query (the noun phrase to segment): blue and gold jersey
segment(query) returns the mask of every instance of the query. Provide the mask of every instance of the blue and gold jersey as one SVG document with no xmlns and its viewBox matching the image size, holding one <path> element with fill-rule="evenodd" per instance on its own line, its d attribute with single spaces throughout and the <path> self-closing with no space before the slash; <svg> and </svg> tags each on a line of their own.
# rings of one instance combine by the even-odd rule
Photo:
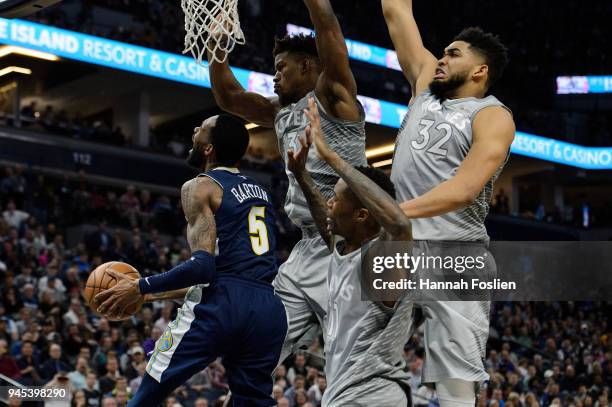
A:
<svg viewBox="0 0 612 407">
<path fill-rule="evenodd" d="M 275 225 L 275 214 L 270 195 L 254 180 L 242 174 L 235 168 L 219 167 L 199 175 L 208 177 L 215 181 L 223 190 L 223 196 L 221 204 L 215 214 L 217 233 L 216 269 L 219 274 L 229 274 L 271 283 L 276 275 L 277 271 L 277 263 L 274 253 L 276 242 L 274 229 Z"/>
</svg>

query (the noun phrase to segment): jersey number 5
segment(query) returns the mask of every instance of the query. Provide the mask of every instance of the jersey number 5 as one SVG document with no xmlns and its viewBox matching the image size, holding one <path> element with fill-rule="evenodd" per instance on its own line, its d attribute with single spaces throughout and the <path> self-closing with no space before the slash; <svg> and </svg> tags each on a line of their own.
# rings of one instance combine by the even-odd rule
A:
<svg viewBox="0 0 612 407">
<path fill-rule="evenodd" d="M 250 211 L 248 218 L 250 239 L 253 251 L 256 255 L 261 255 L 266 253 L 270 250 L 267 227 L 263 220 L 265 217 L 265 207 L 261 206 L 253 206 Z"/>
</svg>

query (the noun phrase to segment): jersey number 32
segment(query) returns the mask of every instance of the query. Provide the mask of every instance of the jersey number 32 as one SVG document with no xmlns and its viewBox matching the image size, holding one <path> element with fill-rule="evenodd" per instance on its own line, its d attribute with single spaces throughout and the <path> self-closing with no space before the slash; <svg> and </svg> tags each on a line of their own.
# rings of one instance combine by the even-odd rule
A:
<svg viewBox="0 0 612 407">
<path fill-rule="evenodd" d="M 447 156 L 448 151 L 445 146 L 451 137 L 452 133 L 452 127 L 447 123 L 440 123 L 435 129 L 444 133 L 444 135 L 431 146 L 427 150 L 427 152 L 433 154 L 441 156 Z M 426 119 L 422 119 L 419 124 L 423 126 L 419 132 L 421 137 L 417 140 L 412 140 L 412 147 L 417 150 L 421 150 L 429 146 L 431 135 L 431 127 L 434 125 L 435 121 Z"/>
</svg>

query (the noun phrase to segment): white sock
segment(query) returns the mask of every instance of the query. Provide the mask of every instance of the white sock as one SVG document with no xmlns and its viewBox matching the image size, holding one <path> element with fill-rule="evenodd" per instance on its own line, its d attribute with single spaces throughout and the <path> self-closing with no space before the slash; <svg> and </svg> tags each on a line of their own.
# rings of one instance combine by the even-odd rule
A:
<svg viewBox="0 0 612 407">
<path fill-rule="evenodd" d="M 447 379 L 437 382 L 436 383 L 436 389 L 440 407 L 474 407 L 476 401 L 475 386 L 474 382 L 457 379 Z"/>
</svg>

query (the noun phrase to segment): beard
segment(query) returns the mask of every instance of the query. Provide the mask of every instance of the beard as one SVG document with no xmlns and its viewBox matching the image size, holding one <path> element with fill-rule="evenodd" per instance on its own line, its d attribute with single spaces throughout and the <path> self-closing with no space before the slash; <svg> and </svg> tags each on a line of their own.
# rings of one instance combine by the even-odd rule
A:
<svg viewBox="0 0 612 407">
<path fill-rule="evenodd" d="M 450 77 L 445 81 L 440 81 L 434 80 L 430 83 L 429 87 L 432 94 L 438 99 L 442 101 L 448 98 L 449 95 L 460 87 L 466 82 L 468 74 L 467 71 L 463 73 L 457 73 Z"/>
<path fill-rule="evenodd" d="M 204 145 L 194 145 L 187 158 L 186 161 L 188 165 L 199 170 L 203 168 L 205 161 L 203 151 Z"/>
</svg>

